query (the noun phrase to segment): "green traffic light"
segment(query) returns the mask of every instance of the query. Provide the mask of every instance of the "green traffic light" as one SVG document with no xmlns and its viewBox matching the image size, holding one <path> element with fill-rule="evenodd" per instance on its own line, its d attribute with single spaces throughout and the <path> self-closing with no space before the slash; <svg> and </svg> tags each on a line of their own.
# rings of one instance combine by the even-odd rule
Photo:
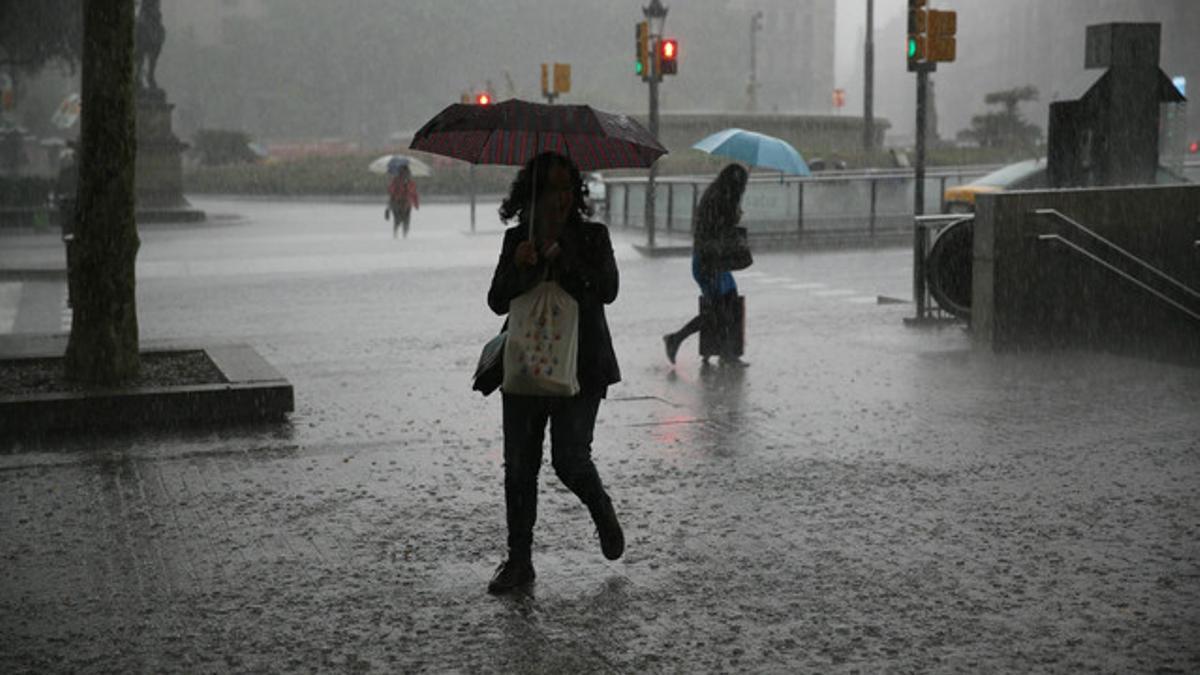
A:
<svg viewBox="0 0 1200 675">
<path fill-rule="evenodd" d="M 915 38 L 908 38 L 908 58 L 913 58 L 916 56 L 917 48 L 917 42 Z"/>
<path fill-rule="evenodd" d="M 644 68 L 644 64 L 640 60 L 635 62 L 635 74 L 640 75 L 643 73 Z"/>
</svg>

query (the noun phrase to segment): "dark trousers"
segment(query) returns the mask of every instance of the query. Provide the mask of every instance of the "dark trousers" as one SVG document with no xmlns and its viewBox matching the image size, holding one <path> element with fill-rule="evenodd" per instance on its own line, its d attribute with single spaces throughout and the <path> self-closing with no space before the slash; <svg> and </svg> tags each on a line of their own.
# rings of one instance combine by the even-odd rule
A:
<svg viewBox="0 0 1200 675">
<path fill-rule="evenodd" d="M 502 394 L 503 413 L 505 492 L 509 555 L 510 559 L 529 559 L 532 541 L 532 534 L 537 515 L 537 480 L 543 456 L 543 443 L 546 424 L 550 422 L 552 465 L 558 477 L 594 514 L 607 497 L 591 456 L 591 443 L 600 400 L 600 396 L 548 397 Z"/>
<path fill-rule="evenodd" d="M 389 208 L 390 208 L 393 221 L 393 235 L 395 239 L 398 230 L 402 227 L 405 238 L 408 232 L 411 216 L 411 205 L 407 202 L 391 202 Z"/>
</svg>

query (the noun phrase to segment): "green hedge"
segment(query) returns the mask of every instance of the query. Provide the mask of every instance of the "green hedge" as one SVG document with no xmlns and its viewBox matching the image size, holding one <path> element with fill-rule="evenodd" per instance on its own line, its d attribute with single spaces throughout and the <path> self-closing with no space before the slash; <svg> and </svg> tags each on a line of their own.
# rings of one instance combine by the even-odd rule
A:
<svg viewBox="0 0 1200 675">
<path fill-rule="evenodd" d="M 349 155 L 333 157 L 315 157 L 274 163 L 192 168 L 184 176 L 185 190 L 192 193 L 266 195 L 380 195 L 386 192 L 389 176 L 369 172 L 366 167 L 377 155 Z M 420 194 L 463 194 L 469 190 L 469 164 L 448 160 L 432 169 L 432 176 L 416 178 Z M 516 167 L 479 166 L 475 168 L 477 193 L 497 193 L 506 192 L 516 174 Z"/>
</svg>

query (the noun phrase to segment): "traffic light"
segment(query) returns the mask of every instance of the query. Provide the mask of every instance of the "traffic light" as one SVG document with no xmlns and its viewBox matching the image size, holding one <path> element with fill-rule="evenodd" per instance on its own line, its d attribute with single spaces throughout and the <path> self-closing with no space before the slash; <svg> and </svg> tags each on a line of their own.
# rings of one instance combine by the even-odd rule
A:
<svg viewBox="0 0 1200 675">
<path fill-rule="evenodd" d="M 663 75 L 672 75 L 677 74 L 678 68 L 678 44 L 676 39 L 669 38 L 660 40 L 658 55 L 658 68 L 655 69 L 657 73 Z"/>
<path fill-rule="evenodd" d="M 916 65 L 926 60 L 926 39 L 927 21 L 926 0 L 908 0 L 908 25 L 906 51 L 908 70 L 913 71 Z"/>
<path fill-rule="evenodd" d="M 569 93 L 571 86 L 571 68 L 570 64 L 555 63 L 553 66 L 553 75 L 554 93 L 558 94 Z"/>
<path fill-rule="evenodd" d="M 636 24 L 636 52 L 635 73 L 644 80 L 649 79 L 649 25 L 648 21 L 643 21 Z"/>
<path fill-rule="evenodd" d="M 1189 146 L 1189 150 L 1191 154 L 1196 154 L 1200 153 L 1200 141 L 1193 141 Z"/>
<path fill-rule="evenodd" d="M 927 20 L 927 31 L 928 37 L 926 57 L 928 61 L 937 62 L 953 62 L 956 57 L 956 12 L 950 11 L 929 10 Z"/>
</svg>

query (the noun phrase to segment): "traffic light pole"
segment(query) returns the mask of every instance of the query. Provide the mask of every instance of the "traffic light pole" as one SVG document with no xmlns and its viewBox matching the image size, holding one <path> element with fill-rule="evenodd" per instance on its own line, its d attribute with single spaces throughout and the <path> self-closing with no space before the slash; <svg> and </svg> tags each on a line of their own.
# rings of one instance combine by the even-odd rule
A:
<svg viewBox="0 0 1200 675">
<path fill-rule="evenodd" d="M 924 215 L 925 191 L 926 139 L 927 94 L 929 73 L 937 67 L 935 63 L 922 63 L 917 65 L 916 141 L 916 157 L 914 181 L 914 216 Z"/>
<path fill-rule="evenodd" d="M 645 219 L 647 235 L 647 246 L 652 249 L 655 245 L 655 219 L 657 160 L 650 167 L 646 189 L 645 208 Z M 649 131 L 652 137 L 657 140 L 659 135 L 659 121 L 658 88 L 660 74 L 652 66 L 648 82 L 649 88 Z M 656 38 L 653 53 L 657 53 L 658 47 Z M 654 64 L 655 59 L 652 58 L 650 66 Z"/>
<path fill-rule="evenodd" d="M 474 233 L 476 229 L 476 192 L 475 169 L 475 163 L 469 164 L 469 185 L 470 207 L 470 220 L 471 232 Z"/>
</svg>

